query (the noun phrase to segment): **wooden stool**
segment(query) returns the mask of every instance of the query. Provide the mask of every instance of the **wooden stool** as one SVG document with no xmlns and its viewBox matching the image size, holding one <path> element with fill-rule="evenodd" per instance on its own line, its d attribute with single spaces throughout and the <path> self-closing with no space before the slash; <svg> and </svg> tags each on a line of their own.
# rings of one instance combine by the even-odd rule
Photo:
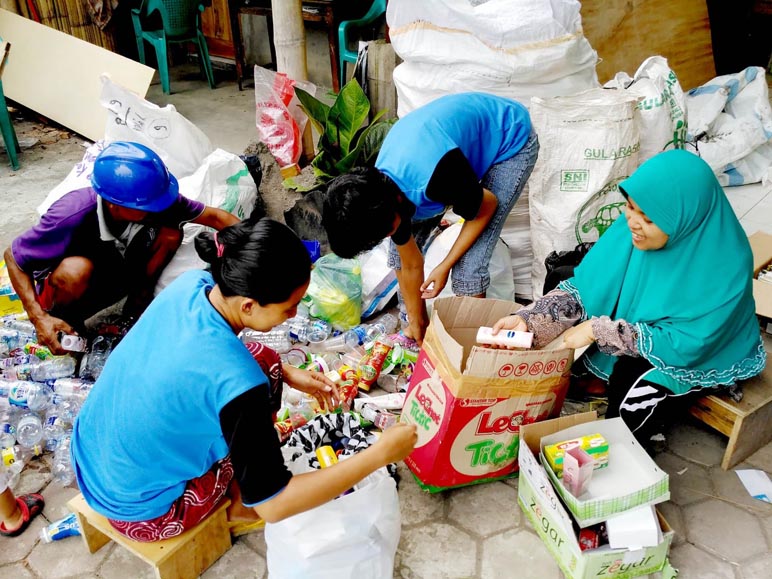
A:
<svg viewBox="0 0 772 579">
<path fill-rule="evenodd" d="M 743 399 L 738 403 L 723 395 L 709 395 L 699 399 L 690 409 L 690 413 L 701 421 L 729 437 L 729 441 L 721 465 L 724 470 L 729 470 L 772 440 L 772 368 L 768 364 L 766 369 L 758 376 L 743 382 Z"/>
<path fill-rule="evenodd" d="M 88 506 L 81 493 L 68 502 L 68 507 L 76 514 L 83 538 L 90 553 L 94 553 L 111 540 L 121 545 L 152 566 L 158 579 L 194 579 L 231 548 L 232 544 L 227 521 L 226 508 L 231 504 L 229 499 L 224 500 L 215 511 L 195 527 L 174 538 L 161 541 L 146 543 L 134 541 L 123 536 L 113 528 L 105 517 L 97 513 Z"/>
</svg>

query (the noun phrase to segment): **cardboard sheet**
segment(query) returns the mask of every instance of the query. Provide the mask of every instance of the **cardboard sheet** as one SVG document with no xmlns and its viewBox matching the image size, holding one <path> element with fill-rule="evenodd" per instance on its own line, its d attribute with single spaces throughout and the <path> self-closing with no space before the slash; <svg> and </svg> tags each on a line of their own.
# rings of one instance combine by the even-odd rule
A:
<svg viewBox="0 0 772 579">
<path fill-rule="evenodd" d="M 3 86 L 6 97 L 35 111 L 92 140 L 98 140 L 104 137 L 107 112 L 99 103 L 102 86 L 98 76 L 103 73 L 108 73 L 113 81 L 144 97 L 154 74 L 154 69 L 69 35 L 0 8 L 0 37 L 12 44 L 13 48 L 3 73 Z"/>
</svg>

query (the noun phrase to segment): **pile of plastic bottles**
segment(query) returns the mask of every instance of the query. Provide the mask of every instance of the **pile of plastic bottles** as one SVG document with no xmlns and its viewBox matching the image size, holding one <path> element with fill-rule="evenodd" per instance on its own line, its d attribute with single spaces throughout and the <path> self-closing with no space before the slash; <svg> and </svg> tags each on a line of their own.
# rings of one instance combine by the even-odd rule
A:
<svg viewBox="0 0 772 579">
<path fill-rule="evenodd" d="M 34 326 L 21 316 L 7 316 L 0 319 L 0 455 L 4 471 L 0 478 L 0 486 L 14 486 L 27 462 L 47 451 L 53 454 L 52 475 L 63 485 L 70 485 L 74 479 L 69 453 L 69 447 L 73 423 L 94 382 L 101 372 L 113 346 L 114 339 L 107 336 L 96 336 L 89 351 L 78 360 L 75 355 L 55 356 L 46 348 L 37 343 Z M 77 367 L 81 370 L 76 378 Z"/>
<path fill-rule="evenodd" d="M 244 331 L 241 336 L 243 342 L 259 342 L 279 352 L 283 362 L 298 368 L 322 372 L 336 384 L 342 399 L 340 410 L 346 412 L 353 410 L 353 400 L 362 392 L 369 392 L 375 384 L 389 393 L 405 392 L 420 350 L 415 342 L 398 333 L 399 318 L 387 312 L 372 323 L 363 323 L 344 332 L 335 332 L 329 322 L 309 316 L 307 312 L 300 313 L 268 332 Z M 283 406 L 277 417 L 276 429 L 281 439 L 286 440 L 293 430 L 304 424 L 322 410 L 314 398 L 286 388 L 283 397 Z"/>
</svg>

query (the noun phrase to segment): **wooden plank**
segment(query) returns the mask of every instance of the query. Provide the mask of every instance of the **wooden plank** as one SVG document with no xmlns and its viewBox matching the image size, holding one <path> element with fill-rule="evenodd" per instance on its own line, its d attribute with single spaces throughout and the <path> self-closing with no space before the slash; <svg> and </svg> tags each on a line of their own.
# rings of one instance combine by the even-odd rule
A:
<svg viewBox="0 0 772 579">
<path fill-rule="evenodd" d="M 14 45 L 14 52 L 7 64 L 3 79 L 5 96 L 35 111 L 92 140 L 103 139 L 108 115 L 99 102 L 102 87 L 99 76 L 104 73 L 109 74 L 112 80 L 142 97 L 146 94 L 155 70 L 146 66 L 89 43 L 4 10 L 0 10 L 0 36 Z"/>
<path fill-rule="evenodd" d="M 632 76 L 642 62 L 650 56 L 661 55 L 668 59 L 669 65 L 675 72 L 683 89 L 687 90 L 703 84 L 715 76 L 709 20 L 706 0 L 682 0 L 675 2 L 668 0 L 582 0 L 581 9 L 584 34 L 598 54 L 601 60 L 597 68 L 599 79 L 603 84 L 620 71 L 625 71 Z"/>
<path fill-rule="evenodd" d="M 0 77 L 1 79 L 5 67 L 6 57 L 10 49 L 10 45 L 7 41 L 3 40 L 0 44 Z"/>
<path fill-rule="evenodd" d="M 198 525 L 182 534 L 166 540 L 146 543 L 139 542 L 129 539 L 114 529 L 106 518 L 95 511 L 87 504 L 80 493 L 68 502 L 68 506 L 78 517 L 79 521 L 84 520 L 88 521 L 89 532 L 87 536 L 94 537 L 98 533 L 103 535 L 107 541 L 111 540 L 121 545 L 147 563 L 156 567 L 161 567 L 172 560 L 171 567 L 181 566 L 173 562 L 180 552 L 196 561 L 209 561 L 209 565 L 228 549 L 221 550 L 225 543 L 229 549 L 231 542 L 227 522 L 227 507 L 231 504 L 229 499 L 224 500 L 211 515 Z M 188 544 L 201 548 L 202 552 L 192 555 Z M 85 533 L 83 536 L 91 550 L 91 544 Z M 193 577 L 197 576 L 205 568 L 201 568 Z M 214 551 L 220 552 L 212 559 Z"/>
<path fill-rule="evenodd" d="M 739 419 L 735 426 L 735 430 L 731 436 L 722 462 L 722 469 L 728 470 L 735 466 L 767 444 L 772 440 L 772 402 L 746 417 Z"/>
</svg>

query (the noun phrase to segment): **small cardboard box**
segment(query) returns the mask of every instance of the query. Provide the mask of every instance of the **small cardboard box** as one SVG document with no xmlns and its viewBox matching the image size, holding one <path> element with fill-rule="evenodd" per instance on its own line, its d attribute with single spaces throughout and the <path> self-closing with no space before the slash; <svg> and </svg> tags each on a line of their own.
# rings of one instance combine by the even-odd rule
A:
<svg viewBox="0 0 772 579">
<path fill-rule="evenodd" d="M 582 551 L 575 533 L 571 517 L 563 505 L 545 470 L 536 458 L 540 450 L 540 442 L 542 435 L 553 433 L 575 425 L 595 421 L 596 414 L 591 412 L 556 419 L 525 426 L 521 430 L 519 457 L 520 477 L 518 487 L 518 501 L 523 511 L 568 579 L 588 579 L 597 577 L 623 579 L 640 576 L 662 571 L 663 578 L 674 578 L 676 573 L 669 564 L 667 557 L 674 533 L 664 518 L 658 513 L 663 539 L 657 546 L 644 548 L 632 551 L 624 549 L 611 549 L 607 546 L 592 550 Z"/>
<path fill-rule="evenodd" d="M 405 461 L 423 488 L 430 492 L 513 476 L 517 469 L 517 455 L 520 426 L 559 414 L 568 385 L 574 350 L 549 347 L 542 350 L 509 351 L 484 348 L 474 345 L 479 326 L 489 326 L 518 308 L 512 302 L 464 297 L 452 297 L 435 300 L 431 321 L 408 389 L 401 420 L 418 426 L 418 441 L 415 449 Z"/>
<path fill-rule="evenodd" d="M 750 236 L 749 239 L 753 255 L 753 293 L 756 306 L 756 312 L 758 316 L 768 319 L 772 319 L 772 284 L 756 279 L 760 271 L 772 262 L 772 235 L 759 231 Z"/>
<path fill-rule="evenodd" d="M 668 474 L 659 468 L 637 441 L 621 417 L 579 424 L 553 432 L 543 432 L 541 439 L 541 461 L 554 486 L 575 518 L 580 527 L 586 527 L 606 520 L 614 515 L 639 506 L 667 501 L 670 496 Z M 581 497 L 576 497 L 568 491 L 561 480 L 553 471 L 543 454 L 544 447 L 565 440 L 596 433 L 601 434 L 608 443 L 608 466 L 595 471 L 586 491 Z"/>
<path fill-rule="evenodd" d="M 24 312 L 23 304 L 18 296 L 13 289 L 8 274 L 6 265 L 4 260 L 0 260 L 0 317 L 13 314 L 19 314 Z"/>
</svg>

